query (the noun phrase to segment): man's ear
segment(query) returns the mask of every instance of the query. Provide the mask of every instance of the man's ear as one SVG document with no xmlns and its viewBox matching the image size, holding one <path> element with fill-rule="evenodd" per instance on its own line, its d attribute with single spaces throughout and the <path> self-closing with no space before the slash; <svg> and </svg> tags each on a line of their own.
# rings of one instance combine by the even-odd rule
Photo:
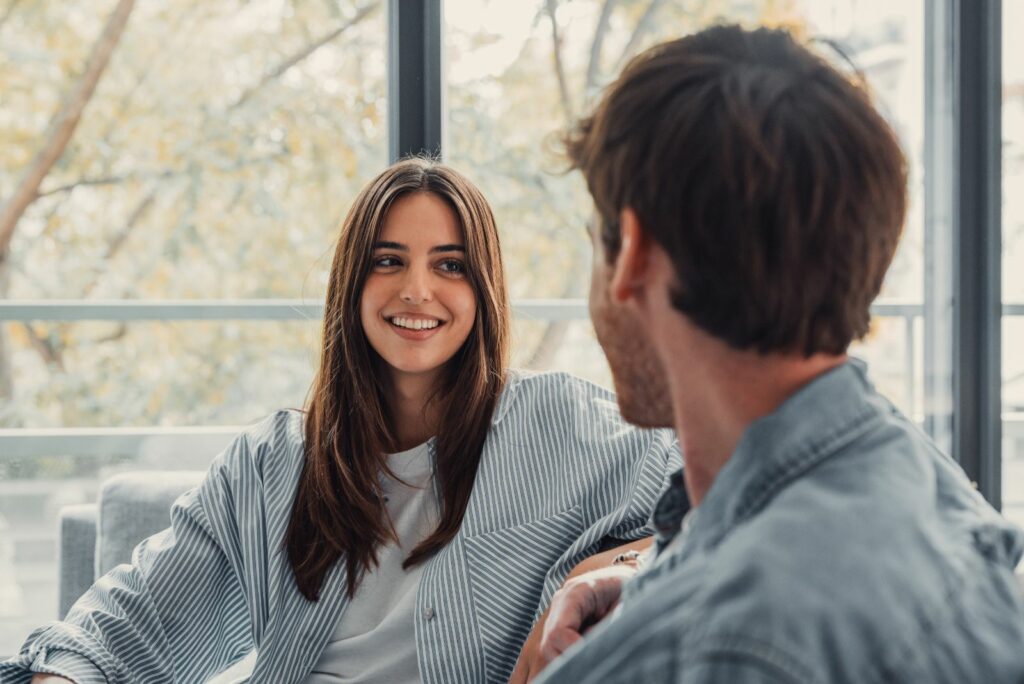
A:
<svg viewBox="0 0 1024 684">
<path fill-rule="evenodd" d="M 619 224 L 621 233 L 620 247 L 613 264 L 613 271 L 609 289 L 612 299 L 621 303 L 637 296 L 649 279 L 651 240 L 648 234 L 643 229 L 635 212 L 630 207 L 624 207 L 620 213 Z"/>
</svg>

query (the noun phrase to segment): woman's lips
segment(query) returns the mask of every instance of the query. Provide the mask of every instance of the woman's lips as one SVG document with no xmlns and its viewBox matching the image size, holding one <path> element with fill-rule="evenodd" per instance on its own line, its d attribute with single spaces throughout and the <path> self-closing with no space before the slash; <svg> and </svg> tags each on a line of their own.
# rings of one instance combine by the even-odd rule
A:
<svg viewBox="0 0 1024 684">
<path fill-rule="evenodd" d="M 389 321 L 388 324 L 393 331 L 404 339 L 418 341 L 427 339 L 439 331 L 446 324 L 442 322 L 434 328 L 426 329 L 415 329 L 405 328 L 394 324 Z"/>
</svg>

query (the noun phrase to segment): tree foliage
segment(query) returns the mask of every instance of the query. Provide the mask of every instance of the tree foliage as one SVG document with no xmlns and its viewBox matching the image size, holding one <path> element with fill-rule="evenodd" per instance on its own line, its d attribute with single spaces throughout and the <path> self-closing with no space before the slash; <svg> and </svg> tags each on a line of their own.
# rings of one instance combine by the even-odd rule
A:
<svg viewBox="0 0 1024 684">
<path fill-rule="evenodd" d="M 10 247 L 0 265 L 0 295 L 13 298 L 118 299 L 293 297 L 320 300 L 338 224 L 359 187 L 386 164 L 386 12 L 381 0 L 183 0 L 173 3 L 139 3 L 131 12 L 72 132 L 35 185 L 10 232 Z M 630 57 L 653 42 L 689 32 L 718 19 L 785 25 L 803 32 L 802 6 L 794 0 L 535 0 L 523 6 L 531 21 L 512 57 L 483 75 L 449 83 L 446 158 L 480 184 L 498 216 L 513 298 L 585 297 L 590 249 L 585 230 L 591 204 L 578 174 L 565 174 L 556 136 L 583 112 Z M 317 323 L 229 322 L 41 323 L 6 325 L 10 345 L 0 345 L 0 426 L 204 424 L 247 421 L 282 404 L 301 405 L 316 357 Z M 62 112 L 70 110 L 116 12 L 132 8 L 129 0 L 38 2 L 0 1 L 0 206 L 9 214 L 53 137 Z M 585 322 L 573 323 L 517 322 L 516 363 L 539 368 L 562 367 L 607 382 L 607 370 Z M 448 65 L 475 60 L 502 35 L 503 26 L 485 21 L 476 29 L 445 26 Z M 496 0 L 478 0 L 485 15 L 509 6 Z"/>
<path fill-rule="evenodd" d="M 321 297 L 329 251 L 342 215 L 361 184 L 386 164 L 384 13 L 380 1 L 352 2 L 222 1 L 140 4 L 118 41 L 115 52 L 74 133 L 40 183 L 12 230 L 7 297 L 18 298 L 158 298 Z M 127 324 L 34 324 L 9 326 L 14 394 L 2 417 L 7 425 L 87 425 L 227 422 L 254 417 L 254 406 L 245 397 L 258 377 L 268 383 L 256 396 L 300 403 L 314 352 L 315 325 L 259 323 L 139 323 Z M 12 191 L 51 137 L 42 112 L 62 112 L 73 98 L 91 47 L 99 42 L 108 8 L 85 2 L 47 3 L 15 5 L 0 28 L 0 90 L 5 93 L 0 130 L 0 198 L 10 208 Z"/>
</svg>

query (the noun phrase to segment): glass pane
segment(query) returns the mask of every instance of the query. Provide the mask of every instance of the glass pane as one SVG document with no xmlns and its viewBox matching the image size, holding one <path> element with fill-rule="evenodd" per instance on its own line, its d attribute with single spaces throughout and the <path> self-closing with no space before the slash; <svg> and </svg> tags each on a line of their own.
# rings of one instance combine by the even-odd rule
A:
<svg viewBox="0 0 1024 684">
<path fill-rule="evenodd" d="M 544 361 L 548 367 L 573 374 L 610 389 L 612 385 L 610 370 L 589 320 L 569 321 L 557 326 L 553 323 L 537 320 L 516 320 L 513 329 L 513 367 L 526 368 L 537 365 L 537 360 L 531 357 L 538 349 L 549 348 L 554 349 L 554 356 Z M 558 344 L 550 347 L 541 344 L 542 337 L 551 335 L 557 330 L 561 336 Z"/>
<path fill-rule="evenodd" d="M 357 189 L 386 163 L 386 11 L 382 0 L 313 3 L 273 0 L 137 3 L 73 136 L 39 186 L 39 194 L 15 223 L 9 258 L 0 261 L 0 298 L 132 299 L 280 297 L 320 300 L 339 223 Z M 150 383 L 154 367 L 133 364 L 133 357 L 155 357 L 165 343 L 178 352 L 172 333 L 158 340 L 153 330 L 120 332 L 118 326 L 0 325 L 0 427 L 209 422 L 230 417 L 201 407 L 181 409 L 151 397 L 133 407 L 132 397 Z M 62 107 L 115 2 L 76 2 L 9 3 L 0 26 L 0 81 L 3 85 L 0 127 L 0 203 L 21 180 L 48 136 L 47 120 Z M 233 353 L 230 340 L 220 338 L 207 363 L 171 354 L 160 360 L 163 377 L 186 383 L 198 362 L 212 368 Z M 269 326 L 254 342 L 267 352 L 290 341 L 269 339 L 281 326 Z"/>
<path fill-rule="evenodd" d="M 386 163 L 386 11 L 382 0 L 295 2 L 288 0 L 186 0 L 173 3 L 137 3 L 76 129 L 15 224 L 8 258 L 0 261 L 0 298 L 61 299 L 293 297 L 320 300 L 338 225 L 357 189 Z M 319 322 L 0 323 L 0 427 L 30 428 L 241 424 L 281 407 L 302 405 L 318 354 Z M 0 453 L 0 658 L 12 653 L 32 628 L 56 617 L 56 518 L 61 505 L 93 501 L 99 482 L 120 469 L 205 468 L 214 452 L 193 453 L 191 462 L 165 446 L 157 453 L 145 448 L 130 457 L 53 454 L 23 458 Z M 4 2 L 0 24 L 0 208 L 12 195 L 49 138 L 48 123 L 65 104 L 116 1 Z"/>
<path fill-rule="evenodd" d="M 883 390 L 914 419 L 923 422 L 932 405 L 949 409 L 949 382 L 937 382 L 925 407 L 925 380 L 933 371 L 925 363 L 929 336 L 925 334 L 926 250 L 930 237 L 924 222 L 925 77 L 924 4 L 921 0 L 809 0 L 781 3 L 768 0 L 685 1 L 604 3 L 594 0 L 542 3 L 507 3 L 494 0 L 446 0 L 445 13 L 448 103 L 447 158 L 477 181 L 494 205 L 516 296 L 545 297 L 585 296 L 590 249 L 583 227 L 591 204 L 579 174 L 563 174 L 564 162 L 557 154 L 557 134 L 576 116 L 587 110 L 600 90 L 636 52 L 657 41 L 678 36 L 720 20 L 788 26 L 803 35 L 834 39 L 866 75 L 882 110 L 898 132 L 911 163 L 911 206 L 903 241 L 882 292 L 873 333 L 855 351 L 873 361 L 873 375 Z M 552 334 L 524 337 L 518 360 L 536 368 L 562 368 L 559 345 L 566 344 L 560 323 L 551 323 Z M 612 6 L 611 14 L 601 17 L 604 6 Z"/>
<path fill-rule="evenodd" d="M 26 428 L 237 425 L 252 423 L 279 408 L 302 406 L 318 359 L 320 321 L 216 321 L 208 322 L 91 322 L 51 324 L 5 325 L 12 344 L 13 378 L 20 395 L 32 399 L 4 418 Z M 110 453 L 102 456 L 53 453 L 25 457 L 0 454 L 0 656 L 12 654 L 31 629 L 57 617 L 57 515 L 63 505 L 94 502 L 100 482 L 122 470 L 162 470 L 205 469 L 217 451 L 175 447 L 173 443 L 145 444 L 132 454 Z M 39 348 L 58 349 L 52 340 L 60 340 L 59 353 L 41 352 Z"/>
<path fill-rule="evenodd" d="M 198 453 L 164 444 L 160 454 L 147 454 L 144 448 L 136 455 L 80 456 L 53 453 L 29 458 L 0 457 L 0 660 L 16 653 L 23 640 L 34 628 L 56 619 L 58 606 L 58 514 L 63 506 L 95 503 L 101 482 L 119 472 L 147 470 L 205 470 L 219 449 L 215 447 Z M 219 442 L 226 444 L 231 437 L 225 437 Z"/>
<path fill-rule="evenodd" d="M 328 262 L 324 259 L 345 210 L 360 186 L 386 163 L 386 13 L 383 1 L 293 2 L 286 0 L 189 0 L 171 3 L 138 3 L 74 134 L 15 227 L 8 270 L 10 282 L 0 296 L 15 298 L 228 298 L 294 296 L 321 292 Z M 34 155 L 46 141 L 48 121 L 64 103 L 115 2 L 71 1 L 12 3 L 0 37 L 0 80 L 4 92 L 0 115 L 0 185 L 7 193 L 22 179 Z"/>
<path fill-rule="evenodd" d="M 20 394 L 32 402 L 21 402 L 16 414 L 7 416 L 9 426 L 16 421 L 19 428 L 72 427 L 123 427 L 237 425 L 249 423 L 280 408 L 302 406 L 318 361 L 320 321 L 213 321 L 145 322 L 94 322 L 11 324 L 6 326 L 12 345 L 13 377 Z"/>
<path fill-rule="evenodd" d="M 1004 2 L 1002 6 L 1003 16 L 1003 120 L 1002 124 L 1003 138 L 1003 213 L 1002 218 L 1003 238 L 1002 290 L 1004 307 L 1002 347 L 1003 463 L 1003 509 L 1006 515 L 1020 524 L 1024 524 L 1024 47 L 1013 29 L 1024 25 L 1024 2 Z"/>
</svg>

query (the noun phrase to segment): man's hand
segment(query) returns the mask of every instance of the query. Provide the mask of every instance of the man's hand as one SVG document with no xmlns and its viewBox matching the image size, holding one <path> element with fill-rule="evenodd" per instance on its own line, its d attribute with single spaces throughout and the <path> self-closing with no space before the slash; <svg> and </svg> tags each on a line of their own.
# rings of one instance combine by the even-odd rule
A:
<svg viewBox="0 0 1024 684">
<path fill-rule="evenodd" d="M 618 603 L 623 584 L 636 573 L 636 568 L 625 566 L 614 566 L 592 571 L 569 580 L 553 597 L 547 620 L 545 621 L 540 641 L 538 657 L 531 669 L 530 676 L 534 676 L 573 644 L 578 641 L 587 630 L 608 615 Z"/>
<path fill-rule="evenodd" d="M 542 669 L 570 645 L 587 629 L 609 613 L 617 603 L 623 582 L 637 572 L 638 563 L 634 561 L 609 566 L 619 554 L 641 551 L 651 546 L 652 538 L 645 538 L 592 556 L 584 560 L 571 571 L 565 584 L 556 592 L 548 609 L 537 622 L 526 640 L 515 668 L 509 680 L 509 684 L 525 684 L 540 674 Z M 590 611 L 586 605 L 574 605 L 581 601 L 595 608 L 606 606 L 604 611 Z M 569 626 L 571 621 L 578 621 L 574 628 Z"/>
<path fill-rule="evenodd" d="M 623 583 L 637 572 L 635 566 L 620 565 L 587 572 L 570 579 L 554 594 L 550 607 L 536 624 L 527 639 L 515 668 L 509 680 L 509 684 L 525 684 L 537 677 L 547 665 L 582 636 L 586 631 L 613 610 L 618 601 Z"/>
</svg>

